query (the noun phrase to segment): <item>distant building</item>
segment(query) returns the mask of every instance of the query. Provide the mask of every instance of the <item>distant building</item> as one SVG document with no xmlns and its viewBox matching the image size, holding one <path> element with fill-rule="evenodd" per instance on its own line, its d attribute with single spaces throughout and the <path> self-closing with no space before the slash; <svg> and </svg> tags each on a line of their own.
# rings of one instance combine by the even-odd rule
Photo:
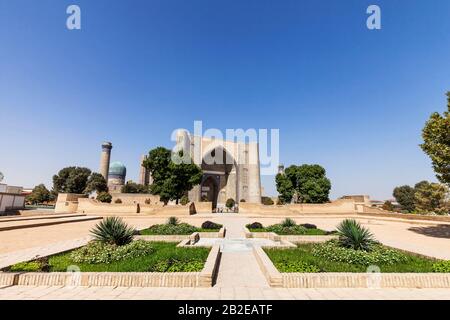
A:
<svg viewBox="0 0 450 320">
<path fill-rule="evenodd" d="M 0 214 L 2 214 L 9 210 L 17 210 L 24 209 L 25 203 L 25 196 L 26 195 L 22 194 L 23 188 L 15 186 L 9 186 L 5 184 L 0 184 Z"/>
</svg>

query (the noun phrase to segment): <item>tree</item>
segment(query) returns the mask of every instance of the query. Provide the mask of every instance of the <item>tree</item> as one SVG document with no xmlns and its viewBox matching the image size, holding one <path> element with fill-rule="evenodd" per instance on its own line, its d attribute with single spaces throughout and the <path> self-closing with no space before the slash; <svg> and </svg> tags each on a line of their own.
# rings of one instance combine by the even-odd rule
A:
<svg viewBox="0 0 450 320">
<path fill-rule="evenodd" d="M 194 187 L 200 183 L 203 174 L 201 169 L 191 161 L 188 163 L 176 163 L 171 160 L 172 152 L 164 147 L 159 147 L 150 151 L 147 159 L 143 164 L 144 167 L 148 169 L 152 177 L 153 182 L 150 188 L 151 193 L 159 195 L 161 200 L 166 203 L 171 200 L 175 200 L 178 205 L 179 199 Z M 183 152 L 180 151 L 178 155 L 183 158 Z"/>
<path fill-rule="evenodd" d="M 447 106 L 447 111 L 442 115 L 436 112 L 432 114 L 422 130 L 422 137 L 424 142 L 420 145 L 422 149 L 431 159 L 433 168 L 439 181 L 450 186 L 450 92 L 447 92 L 448 103 Z"/>
<path fill-rule="evenodd" d="M 71 193 L 82 194 L 86 188 L 88 179 L 91 173 L 90 169 L 82 167 L 67 167 L 60 170 L 57 175 L 53 175 L 53 191 L 56 193 Z"/>
<path fill-rule="evenodd" d="M 390 212 L 394 211 L 394 207 L 392 203 L 389 201 L 385 201 L 382 207 L 382 209 L 388 211 L 392 211 Z"/>
<path fill-rule="evenodd" d="M 97 200 L 104 203 L 111 203 L 112 199 L 112 196 L 107 192 L 99 192 L 97 196 Z"/>
<path fill-rule="evenodd" d="M 39 184 L 33 189 L 31 194 L 27 196 L 27 201 L 33 204 L 39 204 L 53 200 L 54 200 L 52 193 L 48 190 L 44 184 Z"/>
<path fill-rule="evenodd" d="M 231 198 L 229 198 L 228 200 L 227 198 L 225 205 L 228 209 L 232 209 L 235 205 L 235 200 Z"/>
<path fill-rule="evenodd" d="M 415 203 L 414 205 L 415 197 L 415 188 L 411 188 L 413 187 L 407 185 L 403 185 L 403 186 L 396 187 L 393 192 L 393 195 L 397 202 L 401 205 L 402 209 L 407 211 L 412 213 L 415 209 Z"/>
<path fill-rule="evenodd" d="M 445 184 L 435 183 L 423 182 L 417 185 L 415 195 L 415 205 L 418 212 L 425 213 L 449 214 L 449 189 Z"/>
<path fill-rule="evenodd" d="M 293 165 L 287 168 L 283 174 L 278 174 L 276 177 L 277 190 L 280 195 L 280 199 L 284 202 L 290 202 L 296 193 L 297 202 L 302 203 L 323 203 L 329 201 L 329 194 L 331 187 L 331 182 L 326 176 L 326 170 L 318 164 L 312 165 L 303 164 L 305 165 L 297 166 Z"/>
<path fill-rule="evenodd" d="M 90 176 L 89 176 L 86 187 L 84 191 L 84 193 L 89 194 L 95 191 L 98 193 L 104 192 L 108 192 L 108 188 L 106 180 L 101 174 L 93 172 Z"/>
<path fill-rule="evenodd" d="M 122 186 L 121 191 L 123 193 L 138 193 L 142 194 L 149 193 L 149 187 L 141 184 L 134 183 L 134 182 L 130 180 L 128 181 L 127 181 L 125 185 Z"/>
</svg>

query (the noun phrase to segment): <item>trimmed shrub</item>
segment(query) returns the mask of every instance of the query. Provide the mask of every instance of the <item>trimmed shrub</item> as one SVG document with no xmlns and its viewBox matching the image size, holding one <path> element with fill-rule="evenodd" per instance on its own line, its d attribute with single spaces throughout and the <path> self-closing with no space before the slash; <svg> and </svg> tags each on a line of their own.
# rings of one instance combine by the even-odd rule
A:
<svg viewBox="0 0 450 320">
<path fill-rule="evenodd" d="M 305 223 L 307 224 L 303 224 L 299 225 L 307 229 L 317 229 L 317 226 L 313 224 Z"/>
<path fill-rule="evenodd" d="M 103 203 L 111 203 L 112 199 L 112 196 L 107 192 L 99 192 L 96 199 L 99 201 Z"/>
<path fill-rule="evenodd" d="M 346 248 L 350 248 L 355 250 L 359 250 L 370 251 L 372 246 L 377 243 L 377 242 L 372 234 L 368 229 L 361 226 L 356 220 L 352 219 L 345 219 L 338 225 L 337 229 L 339 237 L 339 242 L 342 247 Z"/>
<path fill-rule="evenodd" d="M 121 202 L 123 201 L 119 198 L 115 200 L 114 203 L 119 204 L 123 203 Z"/>
<path fill-rule="evenodd" d="M 145 203 L 146 205 L 150 205 L 151 204 L 151 200 L 149 199 L 145 199 Z"/>
<path fill-rule="evenodd" d="M 261 200 L 262 200 L 262 204 L 265 205 L 272 205 L 274 204 L 273 200 L 269 197 L 262 197 Z"/>
<path fill-rule="evenodd" d="M 131 242 L 135 233 L 134 228 L 129 227 L 121 218 L 117 217 L 107 217 L 107 218 L 98 223 L 91 232 L 95 240 L 104 243 L 113 244 L 118 246 L 125 245 Z"/>
<path fill-rule="evenodd" d="M 235 200 L 231 198 L 230 198 L 226 200 L 226 204 L 225 204 L 228 209 L 230 209 L 234 207 L 235 205 Z"/>
<path fill-rule="evenodd" d="M 240 201 L 241 203 L 245 203 L 247 201 L 245 199 L 241 199 Z"/>
<path fill-rule="evenodd" d="M 189 199 L 188 196 L 184 195 L 181 197 L 180 203 L 182 206 L 183 204 L 183 206 L 188 204 L 189 203 Z"/>
<path fill-rule="evenodd" d="M 312 250 L 312 255 L 333 261 L 367 266 L 372 264 L 379 265 L 392 265 L 398 263 L 406 262 L 408 258 L 406 255 L 396 250 L 384 247 L 380 245 L 373 245 L 371 251 L 357 250 L 340 246 L 339 241 L 332 240 L 321 244 L 315 244 Z"/>
<path fill-rule="evenodd" d="M 220 224 L 215 223 L 210 221 L 206 221 L 202 223 L 201 228 L 204 229 L 218 229 L 222 228 L 222 225 Z"/>
<path fill-rule="evenodd" d="M 102 263 L 109 263 L 126 259 L 134 258 L 150 254 L 154 251 L 151 242 L 141 240 L 137 240 L 125 245 L 120 246 L 93 241 L 85 246 L 75 250 L 70 253 L 70 257 L 74 262 L 79 263 L 97 264 Z"/>
<path fill-rule="evenodd" d="M 262 229 L 264 228 L 262 224 L 258 222 L 254 222 L 250 224 L 248 224 L 245 226 L 249 229 Z"/>
</svg>

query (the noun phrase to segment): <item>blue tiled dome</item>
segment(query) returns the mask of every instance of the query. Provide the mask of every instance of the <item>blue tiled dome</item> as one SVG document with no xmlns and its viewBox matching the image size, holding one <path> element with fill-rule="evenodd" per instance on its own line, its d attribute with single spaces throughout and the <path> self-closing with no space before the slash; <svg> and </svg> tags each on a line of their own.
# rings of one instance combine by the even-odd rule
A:
<svg viewBox="0 0 450 320">
<path fill-rule="evenodd" d="M 114 162 L 113 161 L 110 165 L 109 171 L 109 175 L 116 176 L 126 177 L 126 168 L 124 164 L 118 161 Z"/>
</svg>

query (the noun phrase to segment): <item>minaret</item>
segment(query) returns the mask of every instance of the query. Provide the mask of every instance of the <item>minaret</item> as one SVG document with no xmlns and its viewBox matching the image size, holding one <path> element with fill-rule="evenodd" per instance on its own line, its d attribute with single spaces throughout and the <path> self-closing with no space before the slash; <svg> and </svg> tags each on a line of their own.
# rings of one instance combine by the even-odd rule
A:
<svg viewBox="0 0 450 320">
<path fill-rule="evenodd" d="M 143 185 L 148 185 L 149 183 L 149 177 L 147 168 L 144 167 L 143 164 L 147 157 L 146 155 L 143 155 L 141 158 L 140 177 L 139 175 L 140 180 L 139 183 Z"/>
<path fill-rule="evenodd" d="M 100 164 L 100 175 L 101 173 L 107 182 L 108 180 L 108 175 L 110 163 L 110 159 L 112 146 L 111 142 L 104 142 L 102 145 L 102 150 Z"/>
</svg>

